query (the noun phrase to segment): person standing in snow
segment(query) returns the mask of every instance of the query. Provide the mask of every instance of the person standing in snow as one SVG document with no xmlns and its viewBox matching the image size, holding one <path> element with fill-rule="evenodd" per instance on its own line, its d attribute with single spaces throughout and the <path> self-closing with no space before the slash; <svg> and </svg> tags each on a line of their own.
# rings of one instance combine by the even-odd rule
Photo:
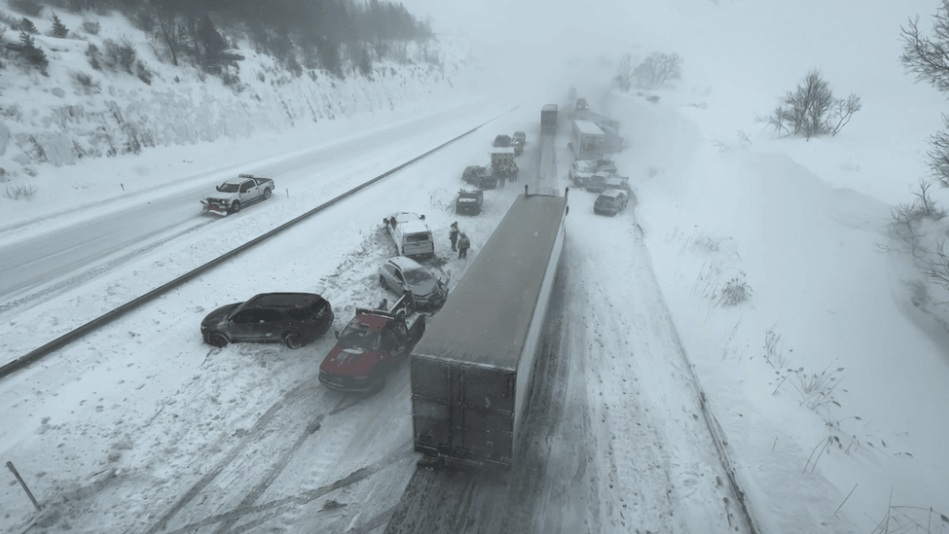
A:
<svg viewBox="0 0 949 534">
<path fill-rule="evenodd" d="M 459 259 L 466 258 L 467 251 L 470 247 L 470 242 L 466 234 L 462 233 L 461 232 L 460 236 L 457 247 L 458 247 Z"/>
<path fill-rule="evenodd" d="M 459 233 L 458 224 L 457 222 L 453 222 L 450 227 L 450 231 L 449 235 L 451 243 L 451 247 L 452 251 L 456 251 L 456 243 L 458 239 Z"/>
</svg>

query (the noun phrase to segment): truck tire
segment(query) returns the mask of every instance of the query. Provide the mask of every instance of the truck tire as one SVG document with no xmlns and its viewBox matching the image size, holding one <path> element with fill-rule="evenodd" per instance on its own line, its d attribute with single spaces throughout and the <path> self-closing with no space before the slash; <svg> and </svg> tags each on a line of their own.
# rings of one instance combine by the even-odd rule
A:
<svg viewBox="0 0 949 534">
<path fill-rule="evenodd" d="M 263 197 L 265 200 L 269 199 L 272 195 L 272 191 L 270 188 L 266 188 L 264 192 Z"/>
<path fill-rule="evenodd" d="M 230 208 L 231 213 L 238 213 L 240 210 L 241 206 L 239 201 L 235 201 L 231 206 L 231 210 Z"/>
</svg>

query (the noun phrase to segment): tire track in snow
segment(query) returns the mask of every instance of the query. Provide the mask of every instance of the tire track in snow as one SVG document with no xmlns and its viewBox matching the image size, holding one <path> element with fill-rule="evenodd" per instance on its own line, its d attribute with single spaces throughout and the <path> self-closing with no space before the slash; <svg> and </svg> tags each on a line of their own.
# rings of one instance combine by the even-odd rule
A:
<svg viewBox="0 0 949 534">
<path fill-rule="evenodd" d="M 192 533 L 200 528 L 235 519 L 251 514 L 266 512 L 272 513 L 248 523 L 258 525 L 272 518 L 281 515 L 288 507 L 305 505 L 335 491 L 362 481 L 411 455 L 411 443 L 406 443 L 399 447 L 391 454 L 371 464 L 353 471 L 346 476 L 331 483 L 309 490 L 261 504 L 222 513 L 194 522 L 168 532 L 167 534 L 179 534 Z"/>
<path fill-rule="evenodd" d="M 571 350 L 569 341 L 573 336 L 571 321 L 565 321 L 565 293 L 573 275 L 566 261 L 561 263 L 558 279 L 554 287 L 545 327 L 542 351 L 538 354 L 529 407 L 524 430 L 519 437 L 509 490 L 509 514 L 505 530 L 513 532 L 600 532 L 599 514 L 593 505 L 599 501 L 594 463 L 587 461 L 593 457 L 586 440 L 591 427 L 583 375 L 582 354 Z"/>
<path fill-rule="evenodd" d="M 595 259 L 598 255 L 583 251 L 573 257 L 582 258 L 582 271 L 592 283 L 577 286 L 579 300 L 585 302 L 588 315 L 572 322 L 581 325 L 574 343 L 575 348 L 590 357 L 592 372 L 588 379 L 589 394 L 601 402 L 592 404 L 595 416 L 600 421 L 595 427 L 596 450 L 602 462 L 611 466 L 606 479 L 600 481 L 603 499 L 604 532 L 627 532 L 633 530 L 645 532 L 676 532 L 673 505 L 669 498 L 673 483 L 661 467 L 669 461 L 662 453 L 662 437 L 650 423 L 636 387 L 633 359 L 638 356 L 630 350 L 621 354 L 607 352 L 630 344 L 628 337 L 638 335 L 623 313 L 624 306 L 613 301 L 615 297 L 598 281 L 603 277 L 594 276 L 600 265 Z M 623 394 L 622 398 L 611 398 L 617 389 Z"/>
<path fill-rule="evenodd" d="M 151 528 L 147 530 L 145 534 L 154 534 L 164 529 L 169 521 L 188 504 L 250 445 L 257 440 L 265 427 L 288 402 L 296 399 L 303 390 L 312 387 L 312 383 L 317 377 L 313 375 L 302 382 L 283 396 L 283 398 L 270 407 L 256 422 L 249 432 L 245 435 L 235 447 L 183 495 Z"/>
<path fill-rule="evenodd" d="M 320 428 L 320 424 L 326 416 L 326 414 L 320 414 L 305 428 L 303 432 L 292 445 L 281 452 L 277 462 L 273 466 L 263 479 L 256 485 L 251 490 L 238 506 L 237 510 L 251 506 L 273 482 L 287 466 L 293 456 L 303 444 L 306 439 Z M 236 523 L 237 519 L 224 521 L 214 532 L 214 534 L 223 534 L 228 531 Z"/>
</svg>

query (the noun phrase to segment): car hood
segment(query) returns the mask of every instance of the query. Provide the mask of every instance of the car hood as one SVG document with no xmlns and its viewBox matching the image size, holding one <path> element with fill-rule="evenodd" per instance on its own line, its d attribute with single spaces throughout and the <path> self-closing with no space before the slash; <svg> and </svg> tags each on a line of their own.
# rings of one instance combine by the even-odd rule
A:
<svg viewBox="0 0 949 534">
<path fill-rule="evenodd" d="M 221 192 L 216 190 L 212 190 L 212 191 L 205 195 L 205 198 L 214 199 L 231 200 L 239 198 L 239 193 L 233 193 Z"/>
<path fill-rule="evenodd" d="M 333 375 L 357 377 L 368 376 L 371 372 L 374 366 L 384 357 L 382 352 L 365 351 L 361 349 L 352 348 L 345 349 L 337 345 L 331 351 L 324 360 L 320 366 L 320 370 Z"/>
<path fill-rule="evenodd" d="M 420 283 L 408 286 L 407 289 L 414 294 L 420 296 L 426 296 L 435 293 L 439 289 L 435 279 L 431 279 Z"/>
<path fill-rule="evenodd" d="M 219 308 L 213 311 L 206 316 L 202 322 L 202 326 L 208 326 L 215 325 L 225 320 L 230 313 L 242 303 L 233 303 Z"/>
</svg>

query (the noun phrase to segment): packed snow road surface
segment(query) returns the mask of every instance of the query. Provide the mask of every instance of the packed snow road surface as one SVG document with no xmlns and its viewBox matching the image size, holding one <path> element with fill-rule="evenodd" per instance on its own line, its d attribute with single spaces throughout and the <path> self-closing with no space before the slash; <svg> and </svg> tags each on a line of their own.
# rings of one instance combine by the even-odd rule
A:
<svg viewBox="0 0 949 534">
<path fill-rule="evenodd" d="M 29 522 L 49 533 L 86 532 L 214 533 L 237 532 L 411 532 L 498 531 L 493 526 L 524 532 L 726 532 L 746 532 L 707 432 L 678 345 L 631 212 L 609 219 L 592 214 L 593 194 L 571 192 L 564 257 L 529 415 L 529 431 L 522 434 L 516 463 L 506 477 L 418 471 L 413 450 L 409 374 L 405 365 L 388 377 L 386 388 L 372 398 L 356 397 L 324 390 L 316 379 L 320 362 L 336 342 L 331 334 L 297 351 L 281 345 L 233 344 L 218 350 L 202 343 L 198 325 L 210 309 L 266 291 L 318 292 L 333 304 L 339 329 L 358 306 L 371 305 L 390 295 L 378 285 L 377 266 L 395 251 L 380 223 L 384 214 L 401 210 L 423 213 L 435 236 L 437 262 L 457 281 L 535 170 L 530 168 L 537 135 L 536 110 L 523 110 L 505 118 L 346 200 L 43 360 L 0 381 L 1 457 L 14 463 L 44 508 L 38 514 L 17 485 L 0 485 L 0 533 L 20 533 Z M 185 235 L 166 250 L 144 254 L 139 265 L 116 268 L 102 281 L 23 311 L 0 326 L 4 348 L 14 351 L 37 337 L 68 329 L 71 315 L 139 293 L 167 263 L 182 270 L 242 243 L 230 229 L 257 235 L 274 224 L 265 211 L 247 214 L 230 225 L 209 224 L 206 235 Z M 520 162 L 525 179 L 485 194 L 484 212 L 476 217 L 456 217 L 452 207 L 463 167 L 485 160 L 494 133 L 526 129 L 530 141 Z M 459 259 L 448 247 L 448 227 L 455 219 L 473 242 L 468 259 Z M 618 284 L 637 288 L 634 300 L 624 301 L 609 290 Z M 89 295 L 104 296 L 93 307 Z"/>
<path fill-rule="evenodd" d="M 526 432 L 509 473 L 417 470 L 385 532 L 389 534 L 523 532 L 527 533 L 674 532 L 750 532 L 705 424 L 677 336 L 653 276 L 649 256 L 631 214 L 614 219 L 593 215 L 591 193 L 571 193 L 571 211 L 560 279 L 556 287 L 543 351 L 539 356 Z M 636 286 L 638 298 L 625 303 L 610 290 L 617 283 Z"/>
</svg>

